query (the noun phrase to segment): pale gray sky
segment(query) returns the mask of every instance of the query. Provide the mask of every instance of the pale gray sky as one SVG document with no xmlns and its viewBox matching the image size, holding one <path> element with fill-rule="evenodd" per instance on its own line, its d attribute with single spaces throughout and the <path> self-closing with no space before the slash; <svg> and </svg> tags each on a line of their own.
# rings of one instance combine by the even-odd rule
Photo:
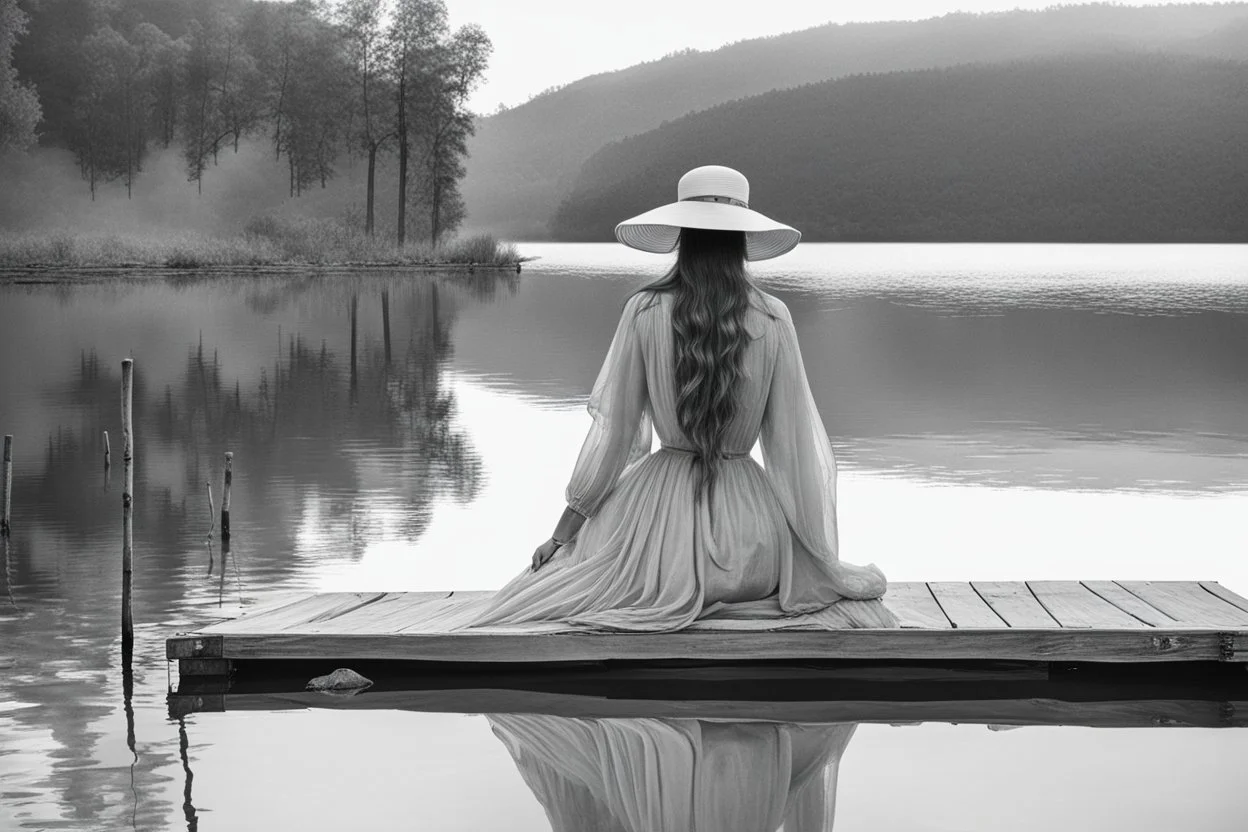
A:
<svg viewBox="0 0 1248 832">
<path fill-rule="evenodd" d="M 978 12 L 1051 6 L 1056 0 L 753 0 L 616 0 L 447 0 L 453 26 L 475 21 L 484 27 L 496 47 L 486 81 L 470 102 L 475 111 L 489 114 L 500 102 L 513 107 L 546 88 L 600 72 L 618 69 L 686 48 L 712 49 L 735 41 L 801 29 L 829 22 L 923 19 L 958 11 Z"/>
</svg>

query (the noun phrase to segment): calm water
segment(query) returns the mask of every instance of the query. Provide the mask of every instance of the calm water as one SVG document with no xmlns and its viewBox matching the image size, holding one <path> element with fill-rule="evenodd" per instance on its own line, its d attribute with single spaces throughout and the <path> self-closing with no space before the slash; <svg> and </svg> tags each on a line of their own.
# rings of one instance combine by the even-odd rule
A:
<svg viewBox="0 0 1248 832">
<path fill-rule="evenodd" d="M 519 276 L 341 275 L 188 278 L 49 285 L 0 284 L 0 433 L 15 434 L 14 529 L 0 572 L 0 829 L 552 829 L 603 828 L 552 809 L 552 788 L 513 758 L 518 730 L 506 718 L 380 710 L 205 713 L 169 720 L 163 638 L 172 631 L 296 590 L 495 588 L 513 575 L 550 531 L 588 419 L 582 408 L 627 292 L 663 270 L 665 260 L 606 245 L 528 245 L 524 252 L 542 256 Z M 813 388 L 842 466 L 840 517 L 845 558 L 879 563 L 894 580 L 1097 578 L 1213 579 L 1248 592 L 1248 247 L 807 245 L 754 273 L 792 308 Z M 1248 812 L 1248 731 L 1207 729 L 1115 729 L 866 724 L 812 743 L 840 761 L 836 829 L 1240 829 Z M 120 464 L 103 473 L 103 430 L 120 458 L 119 361 L 136 360 L 136 652 L 132 703 L 127 710 L 119 656 Z M 747 770 L 707 765 L 699 788 L 704 828 L 762 781 Z M 234 451 L 233 547 L 227 560 L 208 538 L 207 482 L 219 504 L 223 451 Z M 777 739 L 744 726 L 702 726 L 704 744 L 773 760 Z M 660 766 L 671 790 L 689 789 L 677 764 Z M 601 774 L 630 806 L 628 785 Z"/>
</svg>

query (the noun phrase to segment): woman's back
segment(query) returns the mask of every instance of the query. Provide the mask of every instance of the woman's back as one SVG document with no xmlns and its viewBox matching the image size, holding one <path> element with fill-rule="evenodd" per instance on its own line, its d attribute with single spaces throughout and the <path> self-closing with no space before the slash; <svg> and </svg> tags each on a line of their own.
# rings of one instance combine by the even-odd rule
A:
<svg viewBox="0 0 1248 832">
<path fill-rule="evenodd" d="M 758 439 L 779 347 L 779 321 L 788 312 L 781 301 L 756 289 L 745 317 L 744 326 L 750 337 L 741 358 L 740 376 L 733 388 L 735 404 L 732 420 L 726 426 L 721 451 L 727 456 L 748 454 Z M 661 446 L 692 450 L 692 444 L 680 425 L 677 413 L 678 392 L 675 374 L 676 358 L 676 338 L 671 317 L 675 300 L 673 292 L 639 292 L 636 308 L 638 332 L 644 353 L 651 418 Z"/>
</svg>

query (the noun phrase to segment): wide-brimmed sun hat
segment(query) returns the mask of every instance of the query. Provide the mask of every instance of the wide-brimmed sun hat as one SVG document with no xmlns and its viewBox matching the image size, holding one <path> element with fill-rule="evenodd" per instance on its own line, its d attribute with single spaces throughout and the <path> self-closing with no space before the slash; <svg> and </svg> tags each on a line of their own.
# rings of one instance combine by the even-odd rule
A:
<svg viewBox="0 0 1248 832">
<path fill-rule="evenodd" d="M 773 220 L 749 208 L 749 184 L 745 176 L 732 168 L 710 164 L 690 170 L 678 181 L 678 201 L 651 210 L 620 223 L 615 228 L 616 238 L 625 245 L 651 253 L 669 253 L 675 249 L 681 227 L 746 232 L 747 260 L 755 261 L 776 257 L 794 249 L 802 235 L 793 228 Z"/>
</svg>

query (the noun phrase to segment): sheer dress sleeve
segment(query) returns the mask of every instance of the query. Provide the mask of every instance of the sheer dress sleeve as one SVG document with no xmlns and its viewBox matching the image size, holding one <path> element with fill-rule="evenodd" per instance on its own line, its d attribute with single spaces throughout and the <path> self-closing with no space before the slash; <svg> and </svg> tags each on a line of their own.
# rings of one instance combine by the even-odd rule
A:
<svg viewBox="0 0 1248 832">
<path fill-rule="evenodd" d="M 592 518 L 627 467 L 649 454 L 652 438 L 652 427 L 648 409 L 648 392 L 642 338 L 642 319 L 639 313 L 647 306 L 645 293 L 631 296 L 624 308 L 617 329 L 589 399 L 588 409 L 593 421 L 582 447 L 566 492 L 567 504 L 583 516 Z"/>
<path fill-rule="evenodd" d="M 803 612 L 833 603 L 840 597 L 863 599 L 880 597 L 886 589 L 885 575 L 874 565 L 863 567 L 839 561 L 836 497 L 837 468 L 835 458 L 807 379 L 794 325 L 787 307 L 777 301 L 776 307 L 779 344 L 760 435 L 765 469 L 793 534 L 794 562 L 781 589 L 781 606 L 789 611 Z M 813 572 L 806 561 L 813 561 Z"/>
</svg>

